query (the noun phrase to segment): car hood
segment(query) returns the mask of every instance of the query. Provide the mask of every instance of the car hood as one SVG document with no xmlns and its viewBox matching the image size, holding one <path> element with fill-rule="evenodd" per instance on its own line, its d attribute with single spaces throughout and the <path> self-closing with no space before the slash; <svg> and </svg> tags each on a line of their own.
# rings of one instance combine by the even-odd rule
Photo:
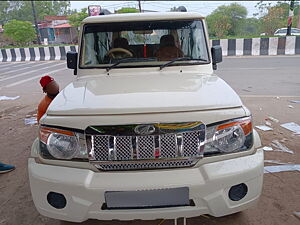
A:
<svg viewBox="0 0 300 225">
<path fill-rule="evenodd" d="M 47 112 L 48 115 L 89 115 L 147 113 L 170 112 L 220 109 L 238 107 L 242 106 L 242 102 L 238 96 L 228 84 L 217 76 L 200 74 L 196 75 L 187 74 L 173 75 L 170 74 L 166 75 L 143 75 L 139 76 L 135 75 L 129 76 L 104 76 L 84 78 L 79 79 L 68 85 L 51 103 Z"/>
</svg>

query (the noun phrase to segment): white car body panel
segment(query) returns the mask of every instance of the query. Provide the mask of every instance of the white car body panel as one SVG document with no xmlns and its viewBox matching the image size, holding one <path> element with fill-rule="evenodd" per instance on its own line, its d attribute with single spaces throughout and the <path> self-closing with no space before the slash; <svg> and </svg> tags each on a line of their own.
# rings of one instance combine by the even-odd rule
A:
<svg viewBox="0 0 300 225">
<path fill-rule="evenodd" d="M 50 106 L 47 113 L 49 115 L 84 115 L 119 114 L 142 113 L 168 112 L 223 109 L 228 108 L 241 107 L 242 103 L 237 94 L 221 79 L 216 76 L 196 74 L 187 74 L 179 72 L 170 74 L 167 72 L 156 74 L 155 73 L 148 75 L 142 74 L 128 75 L 128 68 L 123 75 L 112 75 L 108 78 L 103 76 L 91 77 L 84 80 L 80 80 L 70 84 L 56 97 Z"/>
<path fill-rule="evenodd" d="M 140 219 L 144 220 L 163 219 L 171 219 L 183 217 L 194 217 L 204 214 L 208 214 L 219 217 L 240 211 L 254 205 L 257 201 L 260 195 L 262 189 L 263 169 L 263 151 L 259 150 L 255 154 L 243 157 L 206 164 L 197 168 L 193 168 L 174 170 L 168 170 L 110 173 L 100 173 L 85 169 L 70 168 L 63 166 L 59 166 L 45 165 L 37 163 L 33 159 L 29 159 L 28 165 L 30 182 L 34 203 L 37 209 L 42 215 L 75 222 L 81 222 L 88 219 L 111 220 L 115 219 L 126 220 Z M 105 201 L 104 196 L 105 191 L 149 190 L 153 189 L 182 187 L 184 186 L 189 187 L 190 193 L 190 199 L 194 200 L 196 206 L 151 209 L 117 210 L 101 210 L 102 205 Z M 56 210 L 47 203 L 45 195 L 49 189 L 55 191 L 65 194 L 68 204 L 64 209 Z M 249 188 L 249 192 L 245 198 L 237 202 L 229 200 L 227 196 L 230 186 L 245 182 Z M 46 177 L 48 179 L 40 179 Z"/>
</svg>

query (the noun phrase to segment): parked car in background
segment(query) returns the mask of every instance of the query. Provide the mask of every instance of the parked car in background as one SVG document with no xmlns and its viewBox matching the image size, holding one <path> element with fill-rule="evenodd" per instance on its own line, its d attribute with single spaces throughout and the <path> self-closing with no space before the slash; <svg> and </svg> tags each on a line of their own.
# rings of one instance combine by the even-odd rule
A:
<svg viewBox="0 0 300 225">
<path fill-rule="evenodd" d="M 287 28 L 279 28 L 281 29 L 277 29 L 274 34 L 276 36 L 286 36 L 287 32 Z M 292 28 L 291 31 L 291 35 L 298 35 L 296 36 L 300 35 L 300 29 L 296 28 Z"/>
</svg>

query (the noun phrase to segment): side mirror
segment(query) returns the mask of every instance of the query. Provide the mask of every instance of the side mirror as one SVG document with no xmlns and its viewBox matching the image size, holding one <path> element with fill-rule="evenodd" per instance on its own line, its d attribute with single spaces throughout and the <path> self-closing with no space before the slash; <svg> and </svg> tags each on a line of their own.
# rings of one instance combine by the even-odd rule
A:
<svg viewBox="0 0 300 225">
<path fill-rule="evenodd" d="M 67 68 L 72 69 L 74 69 L 74 75 L 77 75 L 77 62 L 78 54 L 77 52 L 73 52 L 69 51 L 68 53 L 67 51 Z"/>
<path fill-rule="evenodd" d="M 215 64 L 222 62 L 222 50 L 221 46 L 217 45 L 218 46 L 214 46 L 211 48 L 212 58 L 213 69 L 215 70 L 217 69 L 217 65 Z"/>
</svg>

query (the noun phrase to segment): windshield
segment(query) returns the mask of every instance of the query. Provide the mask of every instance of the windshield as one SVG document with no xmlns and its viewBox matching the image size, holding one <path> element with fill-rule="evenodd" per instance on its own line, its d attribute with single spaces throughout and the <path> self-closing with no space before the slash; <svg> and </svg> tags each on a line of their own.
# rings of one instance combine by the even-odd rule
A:
<svg viewBox="0 0 300 225">
<path fill-rule="evenodd" d="M 208 51 L 202 21 L 200 20 L 179 20 L 175 21 L 153 21 L 131 22 L 108 23 L 96 24 L 85 24 L 83 32 L 83 40 L 81 52 L 80 68 L 89 68 L 93 67 L 108 68 L 114 65 L 120 67 L 160 66 L 177 58 L 186 58 L 186 60 L 180 60 L 176 61 L 171 65 L 186 64 L 198 64 L 209 63 Z"/>
</svg>

